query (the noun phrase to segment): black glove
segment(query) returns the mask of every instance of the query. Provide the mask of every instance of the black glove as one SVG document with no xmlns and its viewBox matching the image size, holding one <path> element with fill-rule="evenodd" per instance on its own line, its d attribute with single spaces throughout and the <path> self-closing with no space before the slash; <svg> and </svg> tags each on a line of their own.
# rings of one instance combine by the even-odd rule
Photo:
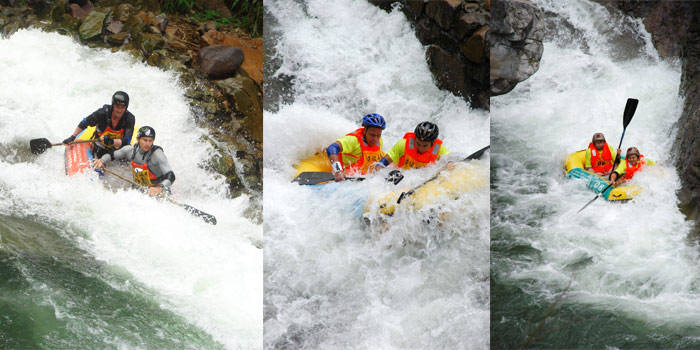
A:
<svg viewBox="0 0 700 350">
<path fill-rule="evenodd" d="M 103 138 L 103 143 L 108 146 L 110 146 L 114 144 L 114 140 L 109 137 L 110 136 L 105 135 Z"/>
<path fill-rule="evenodd" d="M 64 144 L 68 144 L 74 141 L 76 137 L 72 135 L 61 142 Z"/>
</svg>

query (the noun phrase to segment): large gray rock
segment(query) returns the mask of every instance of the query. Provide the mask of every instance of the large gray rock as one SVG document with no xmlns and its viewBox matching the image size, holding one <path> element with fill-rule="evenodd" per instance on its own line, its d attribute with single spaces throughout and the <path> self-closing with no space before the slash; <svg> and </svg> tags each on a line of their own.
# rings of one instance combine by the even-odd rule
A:
<svg viewBox="0 0 700 350">
<path fill-rule="evenodd" d="M 528 78 L 538 70 L 543 51 L 544 23 L 541 10 L 528 0 L 492 0 L 491 5 L 492 20 L 489 33 L 491 45 L 490 60 L 490 91 L 493 96 L 504 94 L 510 91 L 520 82 Z"/>
<path fill-rule="evenodd" d="M 199 52 L 200 66 L 200 70 L 210 78 L 215 79 L 221 79 L 233 76 L 242 63 L 244 59 L 243 51 L 237 47 L 229 46 L 212 45 L 201 49 Z"/>
</svg>

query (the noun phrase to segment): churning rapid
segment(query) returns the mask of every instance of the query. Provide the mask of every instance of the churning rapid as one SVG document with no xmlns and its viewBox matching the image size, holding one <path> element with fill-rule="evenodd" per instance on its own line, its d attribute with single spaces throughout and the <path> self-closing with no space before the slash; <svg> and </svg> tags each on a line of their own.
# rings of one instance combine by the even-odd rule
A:
<svg viewBox="0 0 700 350">
<path fill-rule="evenodd" d="M 457 199 L 441 198 L 434 208 L 444 215 L 440 221 L 429 211 L 399 211 L 384 224 L 365 226 L 361 217 L 368 196 L 396 189 L 379 175 L 362 182 L 323 185 L 322 189 L 290 183 L 295 173 L 292 165 L 359 127 L 363 114 L 380 113 L 388 120 L 383 135 L 385 151 L 420 122 L 428 119 L 440 125 L 440 137 L 455 159 L 462 159 L 489 143 L 489 114 L 471 110 L 463 100 L 435 87 L 425 61 L 425 51 L 401 11 L 387 13 L 363 1 L 344 0 L 340 1 L 266 1 L 266 64 L 277 64 L 267 75 L 264 133 L 264 246 L 265 252 L 264 345 L 271 348 L 488 348 L 489 315 L 489 219 L 488 158 L 458 165 L 474 168 L 482 180 L 479 187 Z M 430 178 L 439 168 L 434 166 L 406 172 L 400 187 L 413 187 Z M 369 211 L 368 219 L 377 220 L 381 214 Z"/>
<path fill-rule="evenodd" d="M 224 178 L 200 168 L 212 150 L 201 138 L 205 131 L 196 127 L 175 76 L 133 60 L 128 54 L 85 48 L 64 36 L 33 30 L 22 30 L 0 41 L 0 242 L 0 344 L 9 348 L 207 348 L 260 348 L 262 341 L 262 250 L 254 246 L 262 240 L 261 227 L 242 217 L 248 198 L 227 199 Z M 56 144 L 72 133 L 79 121 L 110 100 L 115 90 L 126 90 L 132 98 L 128 109 L 136 116 L 136 125 L 151 125 L 157 132 L 155 143 L 163 147 L 177 178 L 173 186 L 174 198 L 217 216 L 218 225 L 212 226 L 167 202 L 155 200 L 135 190 L 109 190 L 94 173 L 70 177 L 64 175 L 63 146 L 55 146 L 37 157 L 29 152 L 29 139 L 45 137 Z"/>
<path fill-rule="evenodd" d="M 660 60 L 641 21 L 610 12 L 600 5 L 586 1 L 539 0 L 547 21 L 544 52 L 539 71 L 509 94 L 492 99 L 492 228 L 492 286 L 491 323 L 492 345 L 499 348 L 516 348 L 526 344 L 542 348 L 697 348 L 700 344 L 700 280 L 698 246 L 688 240 L 689 226 L 677 207 L 676 191 L 680 188 L 671 150 L 682 102 L 678 95 L 680 76 L 679 63 Z M 579 214 L 578 210 L 596 195 L 582 184 L 564 177 L 562 166 L 567 154 L 587 147 L 594 132 L 603 132 L 609 144 L 617 148 L 622 132 L 622 116 L 627 97 L 639 98 L 639 105 L 623 139 L 622 150 L 634 145 L 649 159 L 656 160 L 658 164 L 636 175 L 634 180 L 644 191 L 628 203 L 615 205 L 600 198 Z"/>
</svg>

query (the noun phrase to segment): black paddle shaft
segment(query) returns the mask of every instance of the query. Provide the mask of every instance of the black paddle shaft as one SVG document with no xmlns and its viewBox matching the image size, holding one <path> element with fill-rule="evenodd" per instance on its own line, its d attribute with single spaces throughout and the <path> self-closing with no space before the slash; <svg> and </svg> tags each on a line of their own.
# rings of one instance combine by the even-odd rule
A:
<svg viewBox="0 0 700 350">
<path fill-rule="evenodd" d="M 632 120 L 638 104 L 638 100 L 633 98 L 628 98 L 623 115 L 623 131 L 618 148 L 620 148 L 625 134 L 626 128 Z M 612 174 L 616 167 L 619 162 L 619 158 L 616 154 L 616 158 L 610 173 L 609 178 L 610 184 L 606 187 L 600 192 L 590 201 L 580 209 L 577 213 L 579 213 L 596 200 L 610 187 L 613 185 L 612 178 Z"/>
<path fill-rule="evenodd" d="M 635 113 L 636 109 L 638 105 L 638 100 L 633 98 L 628 98 L 623 115 L 623 130 L 619 144 L 617 149 L 620 149 L 622 144 L 627 127 L 631 121 Z M 615 160 L 613 164 L 612 170 L 609 176 L 609 180 L 612 180 L 612 174 L 620 161 L 620 157 L 616 154 Z"/>
<path fill-rule="evenodd" d="M 442 168 L 432 177 L 421 184 L 406 192 L 402 192 L 397 200 L 397 204 L 400 204 L 403 199 L 413 194 L 416 190 L 430 182 L 438 178 L 439 174 L 446 168 Z M 478 159 L 491 147 L 488 145 L 475 152 L 461 161 L 473 160 L 474 159 Z"/>
</svg>

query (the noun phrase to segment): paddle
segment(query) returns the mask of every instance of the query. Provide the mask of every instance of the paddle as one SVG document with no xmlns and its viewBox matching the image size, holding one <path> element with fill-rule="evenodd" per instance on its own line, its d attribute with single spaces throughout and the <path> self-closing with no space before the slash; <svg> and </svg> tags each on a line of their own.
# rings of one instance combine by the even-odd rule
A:
<svg viewBox="0 0 700 350">
<path fill-rule="evenodd" d="M 30 149 L 33 154 L 39 154 L 43 153 L 47 149 L 53 146 L 68 145 L 72 144 L 87 143 L 95 142 L 98 139 L 82 140 L 74 141 L 67 144 L 60 143 L 52 144 L 48 139 L 43 138 L 34 139 L 30 140 Z"/>
<path fill-rule="evenodd" d="M 599 198 L 605 191 L 613 185 L 612 181 L 608 186 L 607 186 L 600 192 L 591 200 L 582 207 L 577 213 L 577 214 L 581 212 L 583 210 L 589 205 Z"/>
<path fill-rule="evenodd" d="M 402 200 L 406 197 L 411 195 L 418 189 L 430 182 L 438 178 L 438 177 L 448 166 L 444 166 L 432 177 L 419 185 L 410 190 L 406 192 L 402 192 L 397 201 L 397 204 L 400 204 Z M 475 159 L 479 159 L 490 147 L 490 145 L 488 145 L 483 148 L 475 152 L 462 160 L 462 161 L 466 161 Z"/>
<path fill-rule="evenodd" d="M 189 205 L 182 203 L 180 203 L 170 198 L 165 197 L 168 201 L 183 208 L 191 214 L 195 216 L 199 217 L 206 222 L 216 226 L 217 222 L 215 216 L 211 215 Z M 145 189 L 146 186 L 139 184 L 112 171 L 104 167 L 100 169 L 110 174 L 115 176 L 120 179 L 125 181 L 131 184 Z"/>
<path fill-rule="evenodd" d="M 628 98 L 623 115 L 623 130 L 621 138 L 619 144 L 618 149 L 620 149 L 625 133 L 627 127 L 631 121 L 636 110 L 638 103 L 638 99 Z M 613 164 L 612 170 L 609 176 L 610 181 L 612 177 L 612 174 L 616 168 L 619 163 L 620 159 L 617 153 L 615 160 Z"/>
<path fill-rule="evenodd" d="M 293 182 L 297 182 L 301 185 L 314 185 L 326 182 L 334 181 L 334 174 L 327 172 L 301 172 L 296 178 L 291 181 Z M 345 177 L 346 180 L 355 181 L 362 181 L 366 179 L 363 177 Z"/>
<path fill-rule="evenodd" d="M 623 130 L 621 138 L 618 148 L 620 148 L 625 134 L 626 128 L 632 120 L 638 104 L 638 99 L 628 98 L 623 115 Z M 614 184 L 612 182 L 600 192 L 596 196 L 580 209 L 577 213 L 579 213 L 596 200 L 609 188 Z M 612 173 L 616 168 L 619 162 L 619 158 L 616 154 L 616 158 L 613 164 L 611 173 L 609 177 L 609 181 L 611 181 Z"/>
</svg>

